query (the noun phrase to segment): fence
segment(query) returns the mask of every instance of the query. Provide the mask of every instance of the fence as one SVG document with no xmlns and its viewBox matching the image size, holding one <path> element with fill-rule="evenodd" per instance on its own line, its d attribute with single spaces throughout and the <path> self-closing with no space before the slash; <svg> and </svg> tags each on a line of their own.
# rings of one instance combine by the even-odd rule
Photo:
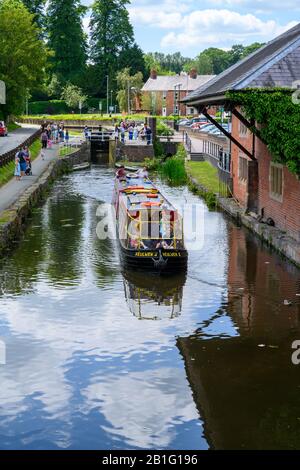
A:
<svg viewBox="0 0 300 470">
<path fill-rule="evenodd" d="M 7 152 L 2 155 L 0 155 L 0 168 L 6 165 L 15 159 L 15 155 L 18 149 L 23 146 L 30 146 L 35 140 L 39 138 L 41 134 L 41 130 L 37 130 L 34 134 L 27 138 L 24 142 L 8 152 Z"/>
</svg>

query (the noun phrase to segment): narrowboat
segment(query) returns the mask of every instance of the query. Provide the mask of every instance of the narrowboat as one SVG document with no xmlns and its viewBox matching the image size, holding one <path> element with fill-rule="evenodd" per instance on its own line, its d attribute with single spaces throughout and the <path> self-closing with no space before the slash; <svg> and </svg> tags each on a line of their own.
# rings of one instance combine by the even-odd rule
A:
<svg viewBox="0 0 300 470">
<path fill-rule="evenodd" d="M 186 270 L 188 255 L 184 244 L 183 225 L 183 219 L 173 205 L 164 197 L 156 186 L 147 178 L 141 177 L 134 173 L 130 173 L 120 178 L 116 177 L 115 182 L 113 201 L 116 217 L 116 226 L 122 260 L 128 267 L 136 269 L 144 269 L 161 273 L 176 273 L 180 270 Z"/>
</svg>

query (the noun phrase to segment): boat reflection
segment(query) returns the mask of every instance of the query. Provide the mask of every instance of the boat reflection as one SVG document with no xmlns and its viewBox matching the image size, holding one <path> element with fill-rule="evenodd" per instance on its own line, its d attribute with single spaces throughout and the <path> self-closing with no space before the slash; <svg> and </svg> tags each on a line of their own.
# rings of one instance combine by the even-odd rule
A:
<svg viewBox="0 0 300 470">
<path fill-rule="evenodd" d="M 186 274 L 182 273 L 179 275 L 168 277 L 163 277 L 155 275 L 138 273 L 130 270 L 123 271 L 125 298 L 131 313 L 140 320 L 154 320 L 173 319 L 179 316 L 182 310 L 182 304 L 183 290 L 186 280 Z"/>
</svg>

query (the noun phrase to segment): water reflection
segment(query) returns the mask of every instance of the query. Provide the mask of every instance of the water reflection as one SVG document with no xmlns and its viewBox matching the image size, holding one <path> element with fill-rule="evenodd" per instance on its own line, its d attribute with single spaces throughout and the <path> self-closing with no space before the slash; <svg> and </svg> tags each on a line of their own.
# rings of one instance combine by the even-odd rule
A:
<svg viewBox="0 0 300 470">
<path fill-rule="evenodd" d="M 205 243 L 201 252 L 190 252 L 188 274 L 165 279 L 150 277 L 121 269 L 117 247 L 114 240 L 98 240 L 96 233 L 98 205 L 109 203 L 112 191 L 112 175 L 108 169 L 94 167 L 91 171 L 70 175 L 56 183 L 46 204 L 36 211 L 23 241 L 9 257 L 0 261 L 0 339 L 6 347 L 6 365 L 0 363 L 0 447 L 4 449 L 120 449 L 143 448 L 193 449 L 218 448 L 300 448 L 300 369 L 291 364 L 291 342 L 300 337 L 300 277 L 298 270 L 268 250 L 244 230 L 237 228 L 220 213 L 205 212 Z M 175 204 L 183 200 L 200 202 L 184 188 L 172 189 L 160 182 L 167 197 Z M 293 301 L 290 307 L 283 306 L 285 298 Z M 138 321 L 141 319 L 157 319 L 161 321 Z"/>
<path fill-rule="evenodd" d="M 199 412 L 205 421 L 205 435 L 211 447 L 218 449 L 300 449 L 300 370 L 291 363 L 291 345 L 294 339 L 300 338 L 300 303 L 296 294 L 299 293 L 300 277 L 299 270 L 262 246 L 259 241 L 243 230 L 239 229 L 230 223 L 229 228 L 228 302 L 226 308 L 231 318 L 237 326 L 239 334 L 234 337 L 222 338 L 216 336 L 208 340 L 197 334 L 178 339 L 177 345 L 184 359 L 186 371 Z M 288 307 L 284 306 L 284 299 L 293 299 L 292 305 Z"/>
<path fill-rule="evenodd" d="M 186 273 L 178 275 L 167 277 L 143 274 L 127 270 L 123 270 L 125 296 L 129 309 L 134 316 L 142 320 L 150 320 L 173 319 L 177 317 L 181 314 L 182 306 L 183 288 L 186 281 Z"/>
</svg>

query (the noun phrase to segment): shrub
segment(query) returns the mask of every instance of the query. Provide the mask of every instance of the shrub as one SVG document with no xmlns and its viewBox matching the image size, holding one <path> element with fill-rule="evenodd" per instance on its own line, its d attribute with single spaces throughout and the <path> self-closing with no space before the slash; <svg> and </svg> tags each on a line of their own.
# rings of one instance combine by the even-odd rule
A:
<svg viewBox="0 0 300 470">
<path fill-rule="evenodd" d="M 175 156 L 168 158 L 160 167 L 160 172 L 162 176 L 167 179 L 172 183 L 179 185 L 185 184 L 187 181 L 187 175 L 185 165 L 186 152 L 183 145 L 180 145 L 177 152 Z"/>
</svg>

